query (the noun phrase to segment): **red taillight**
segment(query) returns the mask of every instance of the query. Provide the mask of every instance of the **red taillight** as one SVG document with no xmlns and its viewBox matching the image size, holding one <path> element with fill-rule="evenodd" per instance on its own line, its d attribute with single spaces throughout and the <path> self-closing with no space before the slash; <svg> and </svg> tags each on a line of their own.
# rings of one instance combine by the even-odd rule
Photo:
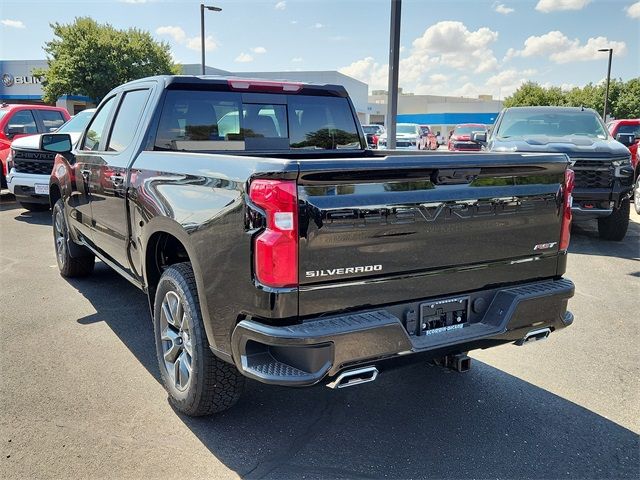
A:
<svg viewBox="0 0 640 480">
<path fill-rule="evenodd" d="M 560 251 L 566 251 L 568 248 L 570 240 L 570 232 L 572 216 L 572 192 L 574 188 L 575 175 L 573 170 L 567 169 L 565 173 L 564 183 L 561 189 L 563 197 L 561 233 L 559 247 Z"/>
<path fill-rule="evenodd" d="M 246 79 L 230 79 L 227 83 L 232 90 L 240 90 L 257 91 L 278 93 L 283 92 L 295 93 L 302 89 L 303 84 L 294 82 L 285 82 L 269 81 Z"/>
<path fill-rule="evenodd" d="M 379 140 L 379 136 L 377 135 L 373 135 L 372 138 L 373 144 L 376 145 L 377 145 Z"/>
<path fill-rule="evenodd" d="M 249 195 L 252 202 L 263 209 L 266 214 L 266 229 L 255 238 L 254 259 L 255 273 L 256 277 L 261 284 L 272 287 L 292 287 L 298 285 L 298 236 L 297 189 L 295 181 L 258 179 L 251 182 Z"/>
</svg>

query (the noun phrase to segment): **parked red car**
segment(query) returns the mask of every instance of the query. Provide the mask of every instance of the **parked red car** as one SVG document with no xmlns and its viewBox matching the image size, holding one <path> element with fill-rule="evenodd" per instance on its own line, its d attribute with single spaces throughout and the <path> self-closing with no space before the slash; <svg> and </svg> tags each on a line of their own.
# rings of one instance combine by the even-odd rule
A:
<svg viewBox="0 0 640 480">
<path fill-rule="evenodd" d="M 420 138 L 418 142 L 418 150 L 435 150 L 438 148 L 438 144 L 436 135 L 431 131 L 429 126 L 425 125 L 421 125 L 419 126 L 421 133 Z"/>
<path fill-rule="evenodd" d="M 44 105 L 12 104 L 1 103 L 0 108 L 0 187 L 7 188 L 6 179 L 7 172 L 6 159 L 10 151 L 11 142 L 16 138 L 41 133 L 47 133 L 55 130 L 71 118 L 68 112 L 65 108 Z"/>
<path fill-rule="evenodd" d="M 631 153 L 631 162 L 634 169 L 634 205 L 637 213 L 640 214 L 640 159 L 638 151 L 640 140 L 640 119 L 620 119 L 608 123 L 607 127 L 610 133 L 615 139 L 618 134 L 635 134 L 635 141 L 631 144 L 627 146 Z"/>
<path fill-rule="evenodd" d="M 474 133 L 489 133 L 485 124 L 461 124 L 456 126 L 448 142 L 448 150 L 453 151 L 481 151 L 481 144 L 476 142 L 472 141 L 471 136 Z"/>
</svg>

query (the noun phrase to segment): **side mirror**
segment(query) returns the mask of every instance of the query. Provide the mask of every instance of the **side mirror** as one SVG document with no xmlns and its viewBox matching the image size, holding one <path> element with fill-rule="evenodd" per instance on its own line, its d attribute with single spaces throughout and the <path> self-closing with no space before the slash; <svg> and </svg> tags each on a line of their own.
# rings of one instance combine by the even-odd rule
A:
<svg viewBox="0 0 640 480">
<path fill-rule="evenodd" d="M 618 133 L 615 138 L 617 141 L 628 147 L 634 144 L 635 142 L 635 135 L 632 133 Z"/>
<path fill-rule="evenodd" d="M 23 134 L 27 133 L 24 125 L 9 125 L 6 131 L 6 134 L 7 138 L 12 139 L 14 136 Z"/>
<path fill-rule="evenodd" d="M 471 140 L 474 142 L 479 143 L 486 143 L 487 141 L 487 133 L 485 132 L 473 132 L 471 136 Z"/>
<path fill-rule="evenodd" d="M 72 149 L 72 143 L 70 135 L 63 133 L 57 134 L 42 134 L 40 141 L 40 149 L 45 151 L 57 153 L 69 153 Z"/>
</svg>

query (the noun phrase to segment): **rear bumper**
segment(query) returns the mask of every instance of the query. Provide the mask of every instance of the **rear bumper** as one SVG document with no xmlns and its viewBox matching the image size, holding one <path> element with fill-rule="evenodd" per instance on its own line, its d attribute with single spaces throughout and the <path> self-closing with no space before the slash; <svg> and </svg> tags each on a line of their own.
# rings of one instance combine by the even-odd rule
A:
<svg viewBox="0 0 640 480">
<path fill-rule="evenodd" d="M 460 296 L 468 299 L 469 321 L 464 328 L 457 328 L 435 334 L 420 334 L 420 329 L 409 332 L 409 322 L 422 305 L 440 301 L 436 299 L 355 313 L 309 320 L 299 324 L 288 326 L 271 326 L 252 320 L 241 320 L 232 334 L 232 349 L 234 362 L 244 375 L 264 383 L 289 386 L 309 386 L 338 375 L 341 371 L 361 365 L 373 365 L 399 357 L 408 357 L 414 354 L 424 354 L 435 357 L 522 340 L 530 331 L 548 327 L 553 333 L 573 323 L 573 316 L 567 309 L 567 303 L 574 293 L 574 283 L 565 279 L 532 283 Z M 416 362 L 426 355 L 415 355 Z"/>
</svg>

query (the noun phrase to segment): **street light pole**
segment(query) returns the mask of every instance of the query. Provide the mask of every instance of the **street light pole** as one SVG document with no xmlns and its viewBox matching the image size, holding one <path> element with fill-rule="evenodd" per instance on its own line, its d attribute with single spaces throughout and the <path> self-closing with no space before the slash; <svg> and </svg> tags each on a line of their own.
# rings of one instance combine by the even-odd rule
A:
<svg viewBox="0 0 640 480">
<path fill-rule="evenodd" d="M 205 32 L 204 13 L 205 9 L 218 12 L 222 10 L 221 8 L 213 6 L 207 6 L 203 4 L 200 4 L 201 36 L 201 72 L 203 76 L 205 73 Z"/>
<path fill-rule="evenodd" d="M 612 47 L 607 49 L 598 49 L 599 52 L 609 52 L 608 61 L 608 70 L 607 75 L 605 95 L 605 99 L 603 113 L 603 121 L 605 122 L 607 121 L 608 101 L 610 81 L 611 72 L 612 56 L 613 51 Z"/>
<path fill-rule="evenodd" d="M 401 24 L 401 0 L 391 0 L 390 33 L 390 44 L 388 86 L 387 125 L 387 149 L 396 149 L 396 124 L 398 97 L 399 69 L 400 32 Z"/>
</svg>

